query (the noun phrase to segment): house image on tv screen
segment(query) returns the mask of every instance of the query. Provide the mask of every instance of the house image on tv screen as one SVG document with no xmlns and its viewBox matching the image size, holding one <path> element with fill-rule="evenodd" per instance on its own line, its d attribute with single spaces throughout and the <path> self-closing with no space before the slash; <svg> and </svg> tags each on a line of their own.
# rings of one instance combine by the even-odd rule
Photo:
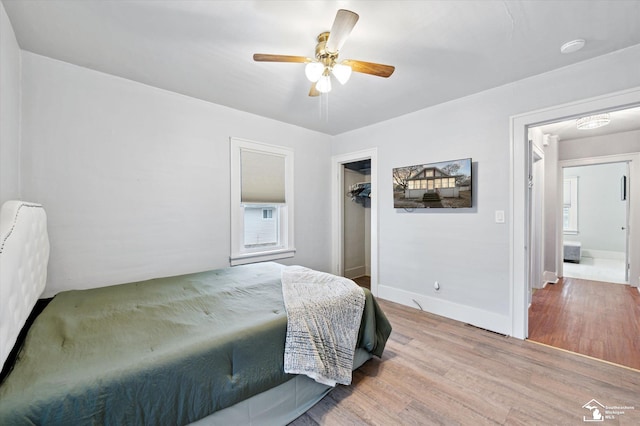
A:
<svg viewBox="0 0 640 426">
<path fill-rule="evenodd" d="M 393 169 L 394 189 L 394 208 L 467 208 L 472 206 L 471 185 L 471 159 L 458 160 L 436 163 L 403 167 Z"/>
</svg>

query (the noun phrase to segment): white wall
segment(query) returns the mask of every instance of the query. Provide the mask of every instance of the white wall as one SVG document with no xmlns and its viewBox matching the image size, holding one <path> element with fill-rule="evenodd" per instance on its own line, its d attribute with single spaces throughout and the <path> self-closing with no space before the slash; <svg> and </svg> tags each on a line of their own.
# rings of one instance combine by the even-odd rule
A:
<svg viewBox="0 0 640 426">
<path fill-rule="evenodd" d="M 416 307 L 414 299 L 426 310 L 507 334 L 513 333 L 512 294 L 515 284 L 510 277 L 510 224 L 495 224 L 494 211 L 503 209 L 510 218 L 511 152 L 510 117 L 527 112 L 629 88 L 640 86 L 640 72 L 640 46 L 628 49 L 423 110 L 337 136 L 333 141 L 333 154 L 337 155 L 377 147 L 379 154 L 379 296 Z M 391 168 L 413 164 L 442 161 L 472 156 L 474 167 L 474 208 L 469 210 L 419 211 L 408 212 L 393 208 Z M 437 279 L 442 289 L 437 293 L 432 286 Z M 517 173 L 525 173 L 519 163 L 513 165 Z M 522 224 L 525 217 L 516 217 Z"/>
<path fill-rule="evenodd" d="M 4 5 L 0 2 L 0 133 L 0 205 L 9 199 L 19 199 L 21 195 L 20 190 L 20 172 L 19 168 L 20 148 L 20 69 L 21 65 L 20 52 L 12 27 L 5 10 Z"/>
<path fill-rule="evenodd" d="M 44 204 L 48 212 L 51 253 L 48 282 L 45 295 L 72 288 L 86 288 L 228 266 L 230 245 L 229 136 L 294 148 L 295 198 L 295 234 L 296 256 L 288 261 L 322 270 L 330 270 L 330 138 L 325 135 L 65 63 L 22 51 L 23 71 L 22 130 L 22 176 L 24 197 Z"/>
<path fill-rule="evenodd" d="M 578 176 L 578 235 L 565 234 L 564 239 L 568 241 L 580 241 L 583 253 L 593 250 L 623 253 L 626 251 L 626 232 L 622 228 L 626 226 L 626 202 L 621 200 L 621 177 L 627 174 L 627 163 L 612 163 L 595 165 L 564 168 L 564 178 Z"/>
<path fill-rule="evenodd" d="M 629 131 L 607 135 L 569 140 L 559 142 L 559 160 L 568 160 L 631 153 L 640 152 L 640 131 Z"/>
</svg>

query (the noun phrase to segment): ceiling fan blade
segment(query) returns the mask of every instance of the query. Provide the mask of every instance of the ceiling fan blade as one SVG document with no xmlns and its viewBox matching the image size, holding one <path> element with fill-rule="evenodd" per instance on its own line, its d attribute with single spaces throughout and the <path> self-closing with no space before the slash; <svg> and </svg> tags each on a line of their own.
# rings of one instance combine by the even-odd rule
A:
<svg viewBox="0 0 640 426">
<path fill-rule="evenodd" d="M 254 61 L 265 62 L 278 62 L 301 63 L 305 63 L 314 61 L 311 58 L 299 56 L 281 55 L 267 54 L 263 54 L 257 53 L 253 55 Z"/>
<path fill-rule="evenodd" d="M 313 97 L 321 95 L 319 94 L 321 93 L 317 90 L 316 86 L 316 82 L 312 83 L 309 93 L 309 96 Z"/>
<path fill-rule="evenodd" d="M 395 69 L 394 66 L 355 60 L 348 59 L 341 62 L 342 64 L 350 66 L 354 72 L 364 73 L 386 78 L 392 75 Z"/>
<path fill-rule="evenodd" d="M 333 24 L 331 28 L 329 38 L 326 44 L 326 49 L 328 52 L 335 53 L 339 52 L 359 18 L 359 15 L 351 11 L 343 9 L 339 9 Z"/>
</svg>

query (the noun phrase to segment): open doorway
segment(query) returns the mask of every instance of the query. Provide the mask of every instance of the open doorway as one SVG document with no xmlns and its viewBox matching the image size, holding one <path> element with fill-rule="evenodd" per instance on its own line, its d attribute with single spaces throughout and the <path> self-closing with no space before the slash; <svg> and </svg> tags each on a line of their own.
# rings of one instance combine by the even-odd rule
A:
<svg viewBox="0 0 640 426">
<path fill-rule="evenodd" d="M 360 274 L 369 277 L 369 287 L 373 295 L 377 296 L 378 286 L 378 218 L 377 181 L 377 148 L 333 156 L 332 158 L 332 273 L 342 276 L 350 276 L 354 278 Z M 365 252 L 352 259 L 351 246 L 357 246 L 357 250 Z M 356 211 L 356 216 L 348 215 L 345 221 L 345 211 Z M 353 229 L 362 237 L 350 235 Z"/>
<path fill-rule="evenodd" d="M 544 240 L 544 268 L 545 283 L 564 276 L 565 264 L 573 271 L 572 264 L 564 263 L 566 250 L 568 260 L 574 264 L 582 264 L 582 256 L 587 262 L 593 258 L 624 258 L 620 271 L 610 277 L 600 274 L 601 280 L 629 283 L 637 288 L 640 275 L 640 257 L 633 257 L 630 233 L 634 232 L 630 222 L 634 216 L 633 192 L 637 189 L 632 186 L 634 171 L 637 167 L 640 150 L 640 107 L 636 105 L 600 111 L 596 114 L 587 111 L 575 116 L 528 127 L 528 136 L 544 149 L 545 159 L 544 182 L 544 219 L 545 225 Z M 607 117 L 608 125 L 586 130 L 577 129 L 577 120 L 588 115 Z M 618 279 L 621 272 L 624 279 Z"/>
<path fill-rule="evenodd" d="M 511 183 L 509 192 L 512 208 L 508 215 L 508 219 L 511 223 L 510 234 L 510 246 L 512 254 L 509 261 L 512 302 L 510 307 L 511 329 L 510 335 L 525 340 L 528 336 L 529 305 L 527 295 L 529 284 L 529 268 L 530 262 L 529 235 L 530 229 L 528 215 L 529 205 L 527 199 L 528 175 L 529 169 L 527 165 L 530 158 L 527 154 L 529 128 L 566 119 L 579 117 L 586 113 L 631 108 L 640 106 L 640 87 L 591 98 L 510 117 L 511 137 L 511 165 L 510 169 Z M 633 260 L 640 260 L 640 256 L 634 253 L 640 252 L 640 225 L 637 218 L 630 215 L 630 252 L 632 261 L 630 263 L 630 285 L 635 294 L 639 294 L 637 286 L 640 275 L 640 265 L 635 265 Z M 629 189 L 631 200 L 640 200 L 640 185 L 631 185 Z M 548 258 L 555 258 L 561 247 L 553 247 L 549 252 L 545 251 L 545 266 Z M 556 232 L 547 221 L 545 216 L 545 234 Z M 637 164 L 631 167 L 631 177 L 640 175 Z M 559 273 L 562 268 L 562 264 L 554 266 L 554 270 Z M 545 197 L 550 194 L 546 190 L 550 185 L 545 183 Z M 548 163 L 550 158 L 547 153 L 545 159 Z M 552 223 L 559 223 L 559 217 Z"/>
<path fill-rule="evenodd" d="M 630 206 L 628 194 L 629 178 L 629 161 L 587 164 L 583 161 L 572 161 L 569 163 L 560 161 L 563 183 L 561 212 L 562 216 L 563 277 L 621 284 L 629 284 L 628 219 Z M 594 159 L 590 159 L 590 163 L 594 163 Z"/>
<path fill-rule="evenodd" d="M 343 264 L 344 276 L 351 279 L 362 287 L 370 289 L 371 261 L 371 160 L 366 159 L 343 164 L 343 188 L 345 200 L 343 211 Z"/>
<path fill-rule="evenodd" d="M 542 272 L 534 261 L 533 251 L 529 259 L 530 278 L 535 280 L 536 272 L 541 272 L 546 282 L 532 295 L 528 312 L 528 338 L 533 341 L 635 368 L 640 368 L 640 353 L 633 343 L 640 332 L 640 323 L 632 319 L 640 303 L 637 282 L 629 285 L 629 268 L 633 263 L 633 270 L 637 272 L 638 264 L 630 261 L 629 228 L 630 216 L 634 216 L 633 200 L 637 198 L 637 194 L 631 195 L 631 184 L 638 179 L 638 164 L 640 160 L 640 108 L 609 111 L 607 117 L 614 120 L 619 113 L 626 117 L 635 114 L 629 126 L 617 132 L 615 127 L 609 131 L 601 130 L 598 134 L 576 133 L 573 129 L 582 115 L 555 123 L 530 127 L 528 135 L 543 142 L 548 169 L 544 177 L 548 184 L 543 187 L 549 192 L 544 195 L 545 224 L 543 233 L 534 232 L 536 211 L 540 209 L 535 197 L 529 196 L 527 217 L 531 251 L 536 247 L 535 235 L 545 235 L 542 246 L 555 254 L 546 257 Z M 573 126 L 566 134 L 575 135 L 574 139 L 551 132 L 563 126 Z M 530 189 L 535 175 L 535 157 L 531 157 Z M 535 282 L 529 284 L 536 288 Z"/>
</svg>

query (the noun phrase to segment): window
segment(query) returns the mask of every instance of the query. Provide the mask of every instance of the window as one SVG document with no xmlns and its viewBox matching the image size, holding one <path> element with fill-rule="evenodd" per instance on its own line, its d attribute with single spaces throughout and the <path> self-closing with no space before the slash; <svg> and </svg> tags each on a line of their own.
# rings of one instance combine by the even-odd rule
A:
<svg viewBox="0 0 640 426">
<path fill-rule="evenodd" d="M 244 205 L 244 239 L 243 244 L 245 249 L 252 249 L 258 247 L 266 248 L 273 247 L 278 247 L 280 244 L 280 239 L 278 225 L 278 221 L 274 219 L 274 211 L 277 212 L 277 206 L 266 208 L 260 205 Z M 275 217 L 277 220 L 277 213 Z"/>
<path fill-rule="evenodd" d="M 568 177 L 564 179 L 563 194 L 563 232 L 566 234 L 578 234 L 578 176 L 573 177 Z"/>
<path fill-rule="evenodd" d="M 288 148 L 258 143 L 231 137 L 231 249 L 230 262 L 232 266 L 249 263 L 293 257 L 295 251 L 293 239 L 293 152 Z"/>
</svg>

